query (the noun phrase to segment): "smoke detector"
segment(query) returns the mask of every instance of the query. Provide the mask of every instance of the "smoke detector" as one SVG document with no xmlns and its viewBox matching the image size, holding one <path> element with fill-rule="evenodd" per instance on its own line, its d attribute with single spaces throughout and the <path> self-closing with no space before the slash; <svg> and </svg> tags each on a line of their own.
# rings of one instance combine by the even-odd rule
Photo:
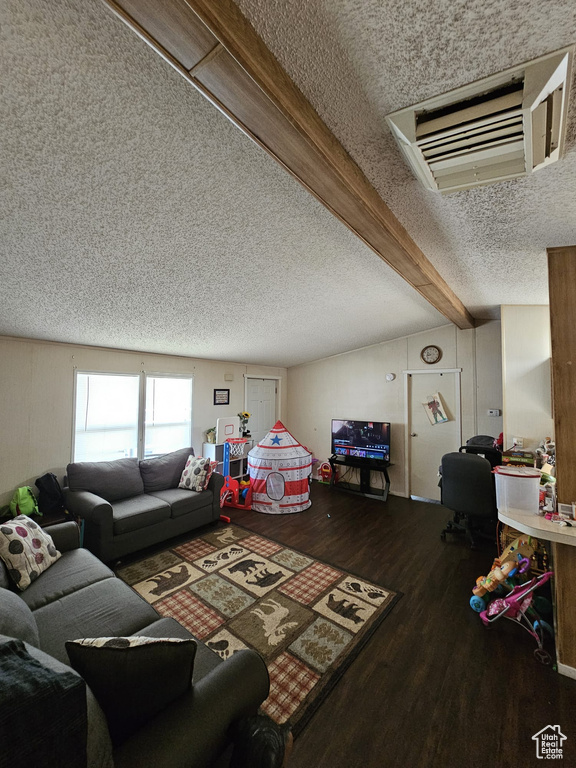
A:
<svg viewBox="0 0 576 768">
<path fill-rule="evenodd" d="M 557 161 L 562 156 L 566 126 L 570 77 L 574 47 L 572 46 L 387 115 L 386 119 L 414 173 L 427 189 L 448 193 L 524 176 Z"/>
</svg>

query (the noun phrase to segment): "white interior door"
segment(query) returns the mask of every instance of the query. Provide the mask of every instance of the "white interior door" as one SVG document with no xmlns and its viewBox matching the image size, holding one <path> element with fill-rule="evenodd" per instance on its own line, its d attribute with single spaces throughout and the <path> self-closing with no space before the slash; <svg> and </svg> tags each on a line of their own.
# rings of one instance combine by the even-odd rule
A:
<svg viewBox="0 0 576 768">
<path fill-rule="evenodd" d="M 438 372 L 408 373 L 408 440 L 410 496 L 439 501 L 438 472 L 442 456 L 446 453 L 459 450 L 461 442 L 460 372 L 448 371 L 442 373 Z M 428 405 L 430 398 L 438 393 L 444 408 L 444 414 L 432 404 Z M 441 421 L 445 415 L 449 421 Z"/>
<path fill-rule="evenodd" d="M 249 428 L 253 439 L 257 442 L 261 440 L 269 431 L 273 427 L 277 420 L 277 412 L 276 405 L 278 380 L 271 379 L 249 378 L 247 381 L 247 404 L 246 409 L 251 415 L 249 422 Z"/>
</svg>

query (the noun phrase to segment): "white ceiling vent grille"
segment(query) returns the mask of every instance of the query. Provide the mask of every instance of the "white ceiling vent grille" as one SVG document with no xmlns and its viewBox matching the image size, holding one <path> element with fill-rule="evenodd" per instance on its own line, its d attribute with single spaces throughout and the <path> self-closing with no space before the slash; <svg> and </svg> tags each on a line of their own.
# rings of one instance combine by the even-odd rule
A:
<svg viewBox="0 0 576 768">
<path fill-rule="evenodd" d="M 386 119 L 416 176 L 428 189 L 447 193 L 523 176 L 558 160 L 563 152 L 573 46 L 388 115 Z"/>
</svg>

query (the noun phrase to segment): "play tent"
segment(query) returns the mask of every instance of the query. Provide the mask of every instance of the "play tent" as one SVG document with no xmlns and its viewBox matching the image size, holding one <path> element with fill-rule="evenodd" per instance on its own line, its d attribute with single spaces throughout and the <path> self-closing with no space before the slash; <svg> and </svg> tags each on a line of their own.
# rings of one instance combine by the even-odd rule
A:
<svg viewBox="0 0 576 768">
<path fill-rule="evenodd" d="M 312 465 L 312 454 L 294 438 L 281 422 L 277 421 L 274 426 L 261 442 L 248 453 L 248 467 L 252 490 L 252 510 L 270 514 L 284 514 L 300 512 L 308 508 L 311 504 L 309 497 L 309 477 Z"/>
</svg>

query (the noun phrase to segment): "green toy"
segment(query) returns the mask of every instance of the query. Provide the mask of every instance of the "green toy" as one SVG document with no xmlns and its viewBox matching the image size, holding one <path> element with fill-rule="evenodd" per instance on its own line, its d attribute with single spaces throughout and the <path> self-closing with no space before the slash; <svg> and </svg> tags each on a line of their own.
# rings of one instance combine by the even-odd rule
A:
<svg viewBox="0 0 576 768">
<path fill-rule="evenodd" d="M 10 510 L 14 517 L 22 514 L 27 515 L 42 515 L 39 511 L 37 500 L 30 486 L 26 486 L 24 487 L 19 487 L 15 492 L 9 505 Z"/>
</svg>

